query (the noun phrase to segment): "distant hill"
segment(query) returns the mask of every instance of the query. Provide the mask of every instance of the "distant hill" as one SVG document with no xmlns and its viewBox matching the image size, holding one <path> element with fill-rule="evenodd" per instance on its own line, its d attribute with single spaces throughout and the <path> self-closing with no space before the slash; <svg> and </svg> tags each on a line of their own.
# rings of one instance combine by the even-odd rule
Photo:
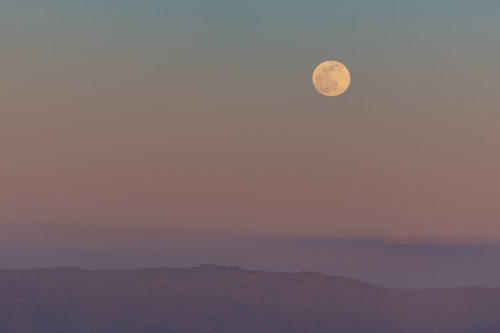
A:
<svg viewBox="0 0 500 333">
<path fill-rule="evenodd" d="M 0 332 L 107 332 L 127 332 L 264 333 L 313 333 L 317 332 L 362 333 L 433 333 L 460 332 L 481 333 L 500 333 L 500 289 L 475 288 L 419 290 L 401 290 L 384 288 L 347 278 L 327 276 L 316 273 L 271 273 L 216 266 L 205 265 L 200 267 L 181 269 L 164 268 L 123 271 L 92 271 L 74 268 L 35 269 L 31 270 L 0 270 Z"/>
</svg>

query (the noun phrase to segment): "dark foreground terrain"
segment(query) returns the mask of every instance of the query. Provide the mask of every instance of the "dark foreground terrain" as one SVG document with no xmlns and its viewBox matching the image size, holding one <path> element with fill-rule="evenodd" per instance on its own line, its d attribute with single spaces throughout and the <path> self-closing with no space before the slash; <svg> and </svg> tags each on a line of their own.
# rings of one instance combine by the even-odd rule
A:
<svg viewBox="0 0 500 333">
<path fill-rule="evenodd" d="M 331 277 L 313 273 L 279 273 L 251 272 L 240 269 L 214 266 L 203 266 L 189 269 L 147 269 L 131 271 L 94 271 L 71 269 L 0 270 L 0 332 L 220 332 L 234 333 L 325 332 L 357 333 L 454 332 L 487 333 L 500 332 L 500 289 L 474 288 L 425 290 L 417 291 L 388 289 L 340 277 Z"/>
</svg>

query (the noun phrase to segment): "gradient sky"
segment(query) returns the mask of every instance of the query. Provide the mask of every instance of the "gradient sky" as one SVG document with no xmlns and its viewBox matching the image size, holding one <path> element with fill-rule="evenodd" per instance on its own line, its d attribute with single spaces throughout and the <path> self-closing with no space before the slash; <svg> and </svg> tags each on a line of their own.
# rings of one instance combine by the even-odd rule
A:
<svg viewBox="0 0 500 333">
<path fill-rule="evenodd" d="M 0 5 L 0 226 L 3 230 L 2 244 L 14 250 L 55 244 L 55 233 L 67 249 L 73 244 L 99 252 L 82 234 L 93 233 L 101 244 L 116 244 L 140 231 L 160 233 L 209 233 L 318 238 L 391 237 L 402 234 L 409 239 L 442 237 L 493 242 L 500 240 L 500 110 L 499 89 L 500 65 L 500 5 L 498 1 L 267 1 L 47 0 L 5 0 Z M 311 77 L 314 66 L 327 59 L 342 61 L 351 71 L 351 88 L 338 98 L 325 98 L 313 90 Z M 13 254 L 7 265 L 17 265 Z M 198 243 L 190 236 L 185 242 Z M 18 247 L 11 248 L 13 238 Z"/>
</svg>

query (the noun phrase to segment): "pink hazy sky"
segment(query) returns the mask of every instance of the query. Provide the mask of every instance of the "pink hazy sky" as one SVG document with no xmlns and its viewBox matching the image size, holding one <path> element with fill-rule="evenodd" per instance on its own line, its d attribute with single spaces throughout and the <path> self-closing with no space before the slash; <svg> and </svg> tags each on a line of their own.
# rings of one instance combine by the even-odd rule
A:
<svg viewBox="0 0 500 333">
<path fill-rule="evenodd" d="M 295 3 L 285 10 L 302 15 L 278 16 L 281 10 L 270 5 L 269 9 L 241 11 L 228 5 L 227 12 L 198 11 L 180 4 L 109 7 L 96 4 L 54 4 L 44 9 L 12 4 L 6 7 L 1 17 L 0 94 L 0 222 L 5 228 L 30 230 L 35 226 L 75 228 L 128 227 L 184 230 L 314 235 L 409 233 L 500 237 L 498 199 L 500 195 L 500 118 L 498 96 L 498 34 L 493 34 L 498 21 L 485 13 L 479 25 L 459 7 L 433 11 L 424 24 L 415 15 L 423 8 L 398 7 L 405 24 L 378 11 L 375 17 L 371 5 L 342 8 L 360 20 L 335 20 L 314 20 L 317 14 Z M 333 58 L 349 66 L 353 83 L 345 95 L 327 99 L 312 90 L 311 72 L 320 61 Z"/>
</svg>

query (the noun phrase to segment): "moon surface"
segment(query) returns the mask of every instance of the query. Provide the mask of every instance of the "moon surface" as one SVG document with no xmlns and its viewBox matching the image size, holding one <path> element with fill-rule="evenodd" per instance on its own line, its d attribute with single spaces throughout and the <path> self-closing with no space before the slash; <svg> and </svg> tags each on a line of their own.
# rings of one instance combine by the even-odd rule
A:
<svg viewBox="0 0 500 333">
<path fill-rule="evenodd" d="M 348 88 L 350 84 L 350 75 L 349 71 L 345 65 L 337 61 L 324 61 L 315 68 L 312 78 L 313 84 L 316 90 L 320 93 L 326 96 L 337 96 L 345 92 Z"/>
</svg>

